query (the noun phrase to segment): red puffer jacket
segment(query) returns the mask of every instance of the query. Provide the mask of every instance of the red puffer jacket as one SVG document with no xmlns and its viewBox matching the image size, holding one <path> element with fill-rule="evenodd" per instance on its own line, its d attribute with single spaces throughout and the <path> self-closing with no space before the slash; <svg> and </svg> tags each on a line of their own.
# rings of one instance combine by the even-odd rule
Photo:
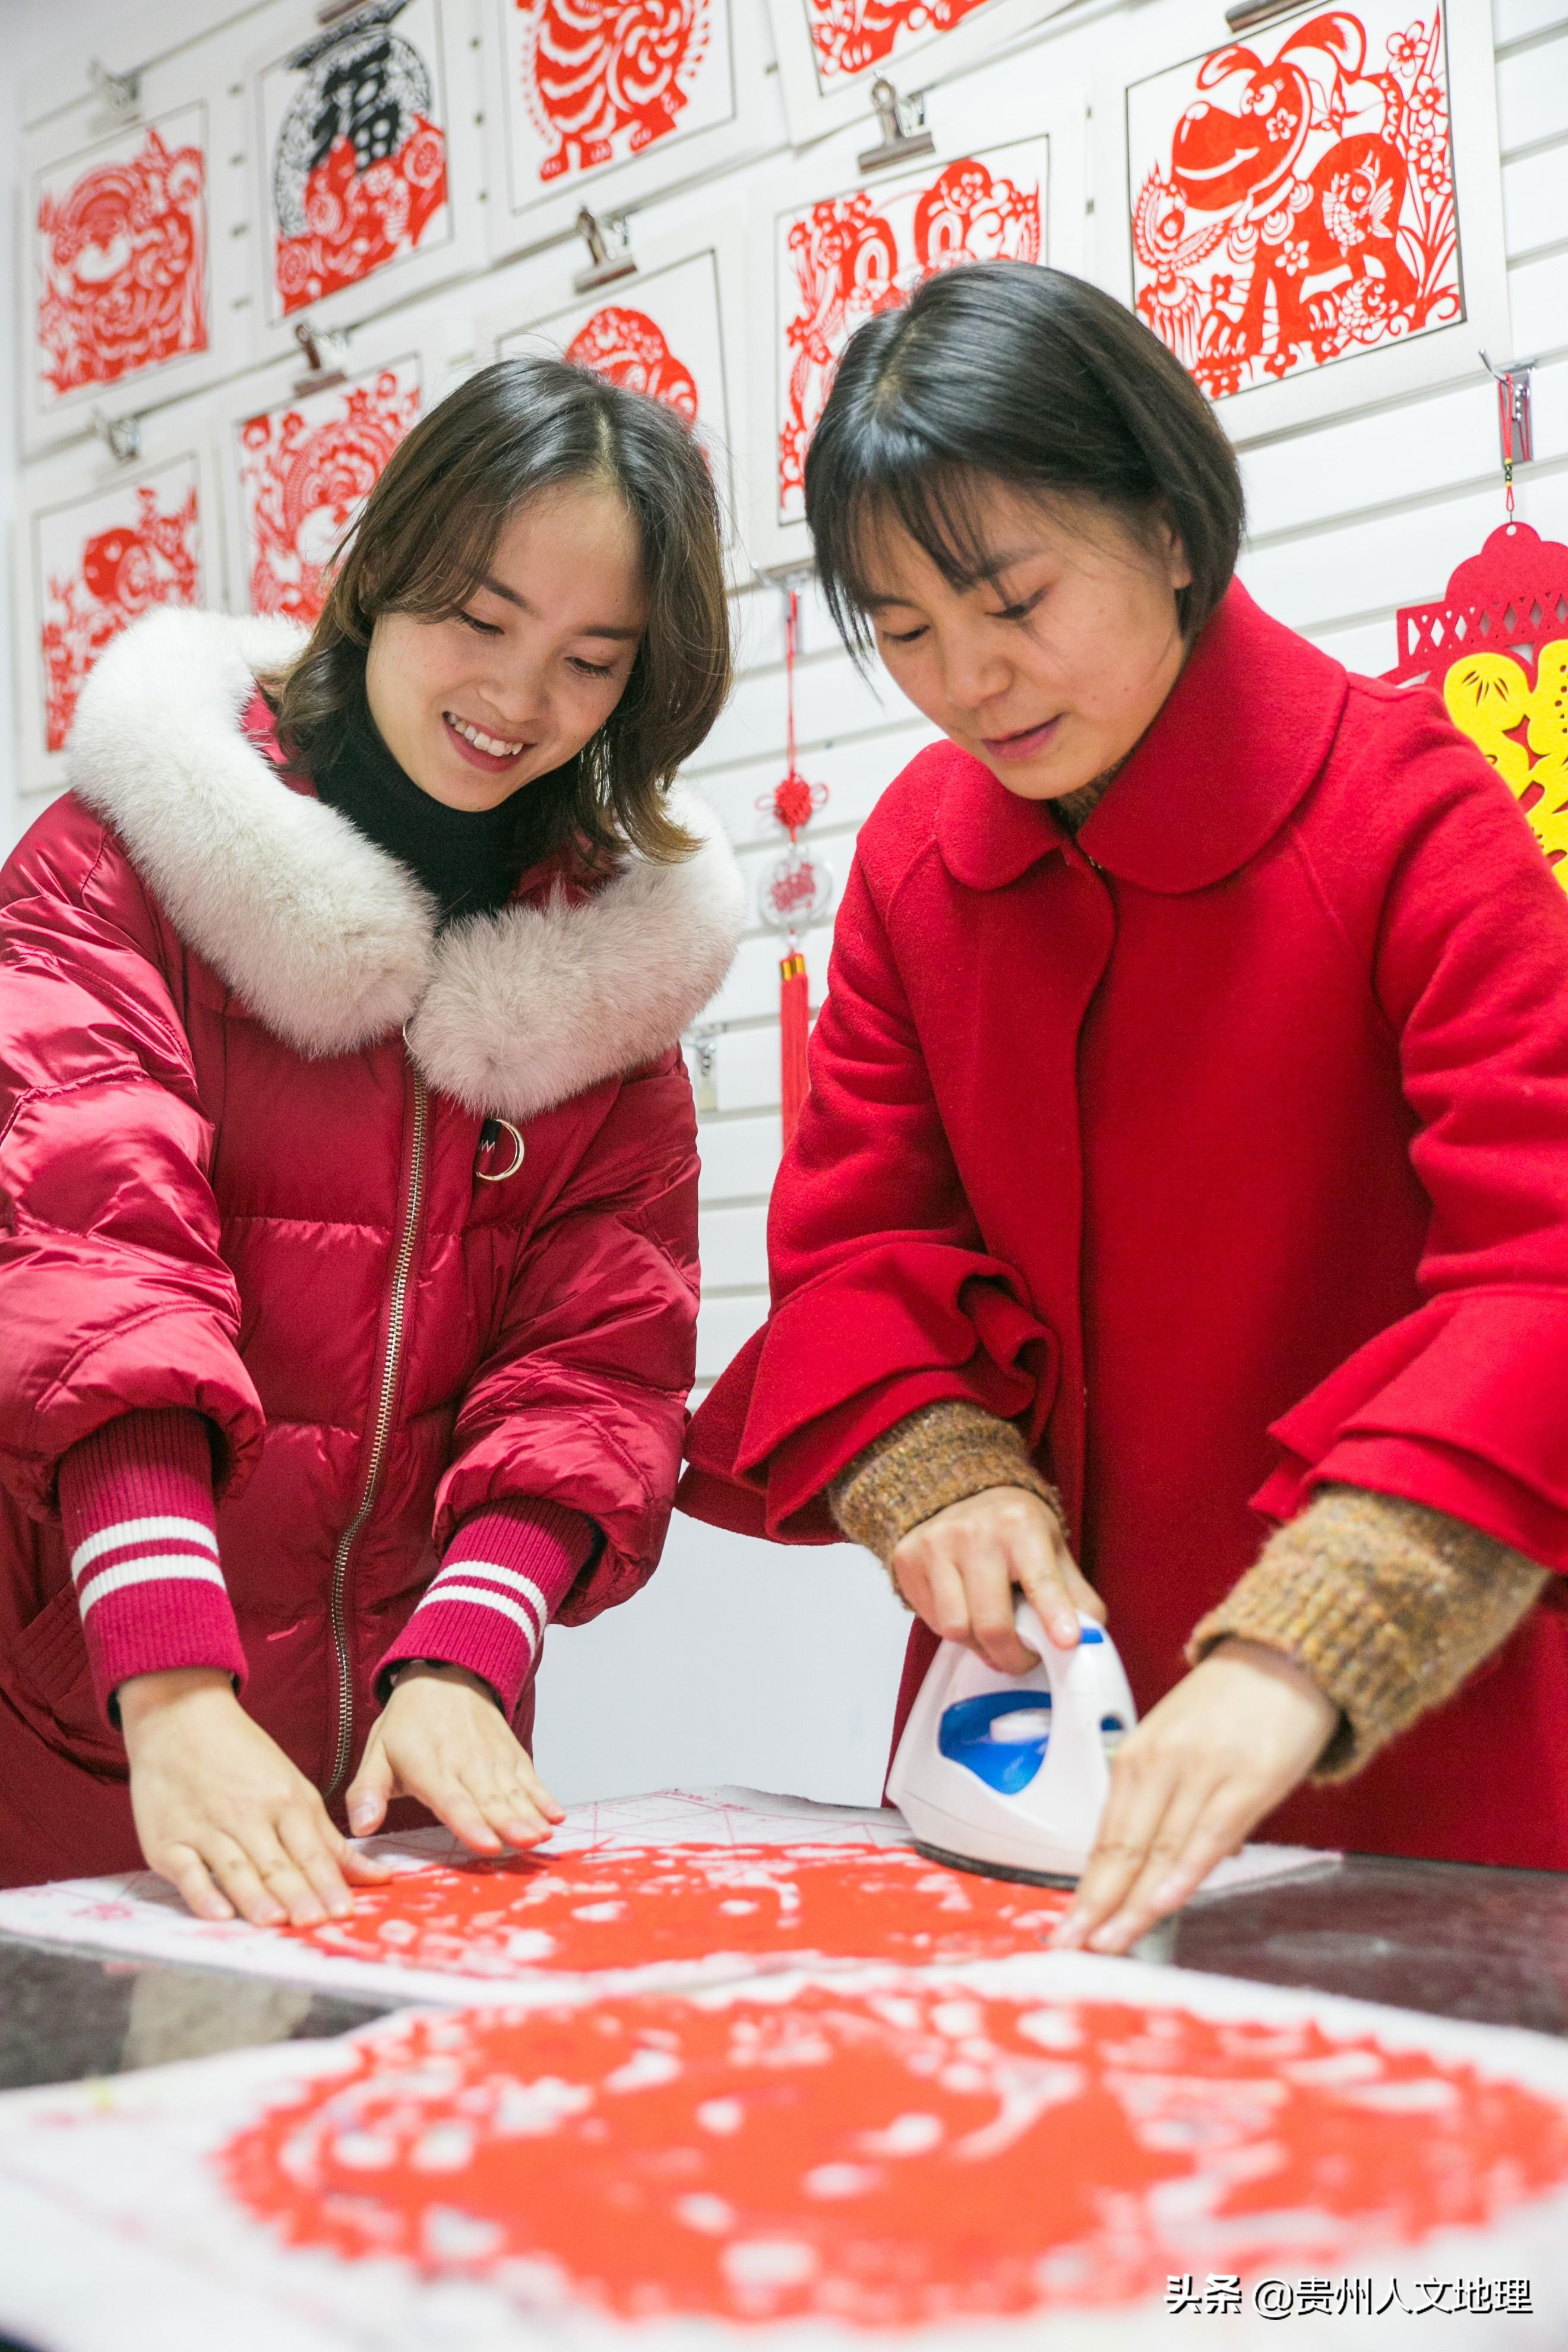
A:
<svg viewBox="0 0 1568 2352">
<path fill-rule="evenodd" d="M 105 656 L 83 696 L 73 747 L 74 789 L 32 828 L 0 878 L 0 1790 L 12 1821 L 69 1822 L 69 1855 L 82 1870 L 134 1864 L 122 1745 L 96 1706 L 56 1500 L 65 1452 L 128 1410 L 195 1408 L 220 1433 L 218 1545 L 249 1667 L 247 1706 L 323 1790 L 345 1785 L 374 1711 L 372 1672 L 412 1612 L 455 1526 L 489 1502 L 538 1497 L 586 1515 L 605 1540 L 561 1613 L 577 1622 L 635 1593 L 657 1563 L 670 1508 L 694 1354 L 696 1126 L 678 1034 L 721 981 L 740 929 L 744 894 L 731 856 L 700 806 L 676 796 L 702 848 L 678 867 L 631 857 L 595 887 L 538 880 L 500 914 L 437 932 L 415 879 L 281 768 L 253 674 L 285 663 L 300 640 L 284 625 L 168 611 L 129 630 Z M 517 1154 L 484 1148 L 486 1118 L 510 1121 L 526 1150 L 507 1181 L 485 1181 Z"/>
</svg>

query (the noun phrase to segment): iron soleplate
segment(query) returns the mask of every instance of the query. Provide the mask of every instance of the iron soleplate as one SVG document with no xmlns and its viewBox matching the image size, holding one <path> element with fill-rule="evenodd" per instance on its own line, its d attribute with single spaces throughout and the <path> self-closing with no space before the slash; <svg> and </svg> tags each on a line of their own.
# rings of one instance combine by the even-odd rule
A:
<svg viewBox="0 0 1568 2352">
<path fill-rule="evenodd" d="M 922 1856 L 942 1865 L 972 1874 L 1047 1888 L 1071 1891 L 1079 1883 L 1078 1875 L 1036 1872 L 1024 1868 L 966 1856 L 939 1847 L 917 1838 L 913 1842 L 916 1849 Z"/>
</svg>

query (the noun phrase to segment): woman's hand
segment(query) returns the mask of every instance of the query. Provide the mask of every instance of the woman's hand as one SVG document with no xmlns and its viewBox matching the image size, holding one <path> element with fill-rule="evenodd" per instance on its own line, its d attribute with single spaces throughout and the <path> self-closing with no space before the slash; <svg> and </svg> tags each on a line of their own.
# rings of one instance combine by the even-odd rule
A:
<svg viewBox="0 0 1568 2352">
<path fill-rule="evenodd" d="M 1020 1675 L 1039 1663 L 1037 1654 L 1019 1637 L 1015 1627 L 1015 1588 L 1020 1589 L 1035 1608 L 1052 1643 L 1065 1650 L 1078 1644 L 1079 1611 L 1103 1623 L 1105 1607 L 1074 1563 L 1056 1515 L 1040 1497 L 1026 1488 L 998 1486 L 950 1506 L 913 1528 L 895 1549 L 889 1565 L 900 1591 L 934 1633 L 970 1647 L 998 1671 Z"/>
<path fill-rule="evenodd" d="M 349 1818 L 356 1836 L 378 1828 L 391 1798 L 401 1794 L 419 1801 L 471 1850 L 485 1853 L 538 1844 L 564 1816 L 563 1810 L 542 1786 L 485 1683 L 458 1666 L 415 1665 L 404 1669 L 372 1734 L 347 1801 Z"/>
<path fill-rule="evenodd" d="M 1339 1711 L 1307 1674 L 1281 1652 L 1234 1638 L 1222 1643 L 1155 1706 L 1118 1750 L 1112 1769 L 1110 1792 L 1095 1846 L 1069 1911 L 1051 1939 L 1055 1947 L 1124 1952 L 1155 1923 L 1189 1899 L 1215 1864 L 1239 1848 L 1254 1826 L 1296 1787 L 1320 1758 L 1338 1726 Z"/>
<path fill-rule="evenodd" d="M 131 1795 L 137 1834 L 149 1868 L 173 1884 L 195 1916 L 216 1922 L 240 1915 L 256 1926 L 312 1925 L 352 1909 L 350 1882 L 380 1883 L 385 1867 L 355 1853 L 330 1820 L 320 1794 L 266 1732 L 244 1712 L 226 1672 L 195 1667 L 135 1676 L 121 1684 L 117 1694 L 131 1770 Z"/>
</svg>

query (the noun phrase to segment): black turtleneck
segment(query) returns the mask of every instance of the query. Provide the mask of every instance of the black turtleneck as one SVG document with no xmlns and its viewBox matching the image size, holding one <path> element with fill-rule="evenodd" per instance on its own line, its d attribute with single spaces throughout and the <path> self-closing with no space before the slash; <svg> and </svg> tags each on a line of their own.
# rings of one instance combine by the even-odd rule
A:
<svg viewBox="0 0 1568 2352">
<path fill-rule="evenodd" d="M 393 757 L 375 727 L 363 695 L 335 752 L 314 780 L 320 797 L 344 815 L 369 839 L 410 870 L 437 902 L 442 925 L 463 917 L 497 912 L 509 900 L 530 857 L 531 827 L 525 823 L 522 785 L 492 809 L 468 812 L 447 805 L 418 788 Z"/>
</svg>

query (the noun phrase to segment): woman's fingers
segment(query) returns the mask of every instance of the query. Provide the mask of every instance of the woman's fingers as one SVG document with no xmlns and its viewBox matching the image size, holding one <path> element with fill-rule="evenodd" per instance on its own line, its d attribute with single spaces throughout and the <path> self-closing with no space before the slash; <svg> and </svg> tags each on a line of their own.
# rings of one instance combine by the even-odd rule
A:
<svg viewBox="0 0 1568 2352">
<path fill-rule="evenodd" d="M 173 1885 L 194 1916 L 214 1922 L 232 1920 L 236 1908 L 216 1885 L 198 1852 L 187 1845 L 176 1845 L 149 1860 L 149 1867 Z"/>
<path fill-rule="evenodd" d="M 1188 1885 L 1196 1835 L 1217 1794 L 1213 1784 L 1189 1776 L 1166 1781 L 1164 1807 L 1141 1853 L 1131 1854 L 1131 1872 L 1114 1900 L 1092 1893 L 1089 1906 L 1076 1906 L 1086 1918 L 1085 1942 L 1091 1950 L 1122 1952 L 1194 1890 L 1213 1863 L 1206 1863 Z M 1165 1899 L 1173 1884 L 1182 1890 Z"/>
<path fill-rule="evenodd" d="M 353 1899 L 341 1865 L 339 1849 L 343 1843 L 322 1811 L 314 1816 L 303 1807 L 285 1812 L 279 1820 L 278 1830 L 281 1845 L 327 1916 L 342 1917 L 352 1912 Z M 291 1909 L 296 1924 L 302 1924 Z"/>
<path fill-rule="evenodd" d="M 1143 1738 L 1145 1725 L 1125 1745 L 1112 1766 L 1110 1793 L 1096 1842 L 1078 1887 L 1072 1907 L 1053 1935 L 1053 1945 L 1073 1949 L 1090 1941 L 1097 1930 L 1120 1910 L 1143 1871 L 1182 1780 L 1171 1759 Z"/>
<path fill-rule="evenodd" d="M 1020 1521 L 1010 1544 L 1010 1577 L 1032 1604 L 1050 1641 L 1061 1650 L 1077 1646 L 1080 1631 L 1077 1603 L 1065 1571 L 1071 1564 L 1052 1517 L 1038 1507 Z"/>
<path fill-rule="evenodd" d="M 352 1832 L 358 1837 L 373 1834 L 381 1825 L 392 1797 L 396 1793 L 395 1777 L 384 1744 L 377 1732 L 373 1732 L 358 1772 L 345 1797 L 346 1811 Z"/>
<path fill-rule="evenodd" d="M 276 1927 L 288 1923 L 288 1908 L 264 1880 L 248 1853 L 230 1835 L 216 1832 L 203 1848 L 203 1858 L 214 1880 L 241 1917 L 256 1927 Z"/>
<path fill-rule="evenodd" d="M 998 1672 L 1021 1675 L 1039 1663 L 1036 1654 L 1016 1632 L 1014 1591 L 1021 1588 L 1039 1616 L 1048 1640 L 1067 1650 L 1079 1641 L 1080 1608 L 1103 1622 L 1103 1608 L 1073 1563 L 1054 1513 L 1028 1489 L 998 1486 L 949 1507 L 912 1530 L 894 1551 L 891 1562 L 895 1580 L 912 1608 L 941 1638 L 965 1643 Z"/>
<path fill-rule="evenodd" d="M 507 1845 L 526 1847 L 537 1844 L 549 1836 L 552 1826 L 532 1800 L 520 1778 L 510 1783 L 492 1781 L 469 1785 L 469 1793 L 489 1825 Z"/>
<path fill-rule="evenodd" d="M 1239 1841 L 1237 1811 L 1221 1791 L 1215 1791 L 1187 1826 L 1173 1852 L 1162 1852 L 1163 1840 L 1152 1849 L 1143 1873 L 1115 1915 L 1089 1939 L 1091 1949 L 1111 1953 L 1125 1952 L 1159 1921 L 1182 1906 L 1196 1892 L 1215 1864 L 1235 1850 Z"/>
</svg>

